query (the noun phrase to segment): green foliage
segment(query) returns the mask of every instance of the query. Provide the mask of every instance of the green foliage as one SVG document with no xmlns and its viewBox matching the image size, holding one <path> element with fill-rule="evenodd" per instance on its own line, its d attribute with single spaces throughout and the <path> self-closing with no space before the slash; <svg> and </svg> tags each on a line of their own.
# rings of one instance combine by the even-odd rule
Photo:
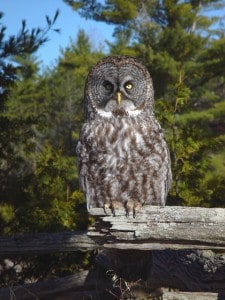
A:
<svg viewBox="0 0 225 300">
<path fill-rule="evenodd" d="M 191 94 L 190 89 L 186 87 L 180 77 L 179 82 L 172 87 L 166 98 L 162 99 L 156 103 L 156 109 L 158 117 L 166 130 L 166 134 L 171 154 L 173 173 L 173 186 L 168 199 L 168 204 L 181 204 L 195 206 L 215 206 L 218 201 L 214 198 L 216 190 L 224 190 L 222 183 L 224 180 L 223 170 L 224 150 L 223 152 L 225 139 L 224 130 L 221 132 L 212 130 L 216 123 L 222 126 L 225 113 L 225 101 L 220 102 L 215 104 L 213 108 L 201 111 L 188 111 Z M 213 187 L 212 182 L 215 184 L 215 178 L 218 178 L 218 184 Z M 217 206 L 221 202 L 221 193 Z"/>
<path fill-rule="evenodd" d="M 0 23 L 0 84 L 1 88 L 0 95 L 0 109 L 2 110 L 4 106 L 4 102 L 8 94 L 10 86 L 13 85 L 17 78 L 17 70 L 22 68 L 22 65 L 15 65 L 12 60 L 16 56 L 23 58 L 25 55 L 35 53 L 40 46 L 47 42 L 48 38 L 48 32 L 52 29 L 59 32 L 59 29 L 53 29 L 55 23 L 59 14 L 57 10 L 52 20 L 46 15 L 46 21 L 47 23 L 46 28 L 33 28 L 30 32 L 27 28 L 25 19 L 22 21 L 22 25 L 20 30 L 17 35 L 13 35 L 6 39 L 5 38 L 6 27 Z M 0 21 L 3 16 L 3 12 L 0 12 Z"/>
<path fill-rule="evenodd" d="M 111 43 L 112 42 L 107 42 L 108 45 L 110 49 L 110 54 L 113 55 L 124 55 L 131 56 L 135 57 L 137 54 L 135 48 L 130 46 L 130 32 L 128 31 L 118 31 L 115 37 L 115 42 Z"/>
<path fill-rule="evenodd" d="M 0 223 L 2 226 L 3 229 L 4 227 L 3 233 L 7 233 L 10 232 L 11 229 L 10 226 L 11 223 L 15 217 L 15 211 L 13 206 L 9 204 L 5 203 L 1 203 L 3 204 L 0 204 Z"/>
<path fill-rule="evenodd" d="M 83 110 L 81 106 L 83 95 L 85 77 L 90 67 L 103 55 L 99 52 L 92 52 L 90 43 L 86 35 L 81 30 L 76 42 L 71 44 L 62 54 L 57 67 L 53 70 L 49 70 L 44 76 L 37 75 L 37 63 L 29 55 L 19 62 L 23 64 L 22 73 L 19 69 L 18 76 L 22 79 L 12 88 L 13 96 L 8 98 L 2 117 L 10 124 L 4 132 L 7 137 L 5 141 L 4 156 L 1 157 L 2 169 L 2 180 L 1 199 L 2 203 L 10 203 L 16 218 L 10 221 L 6 231 L 2 228 L 3 232 L 15 232 L 20 231 L 27 232 L 67 230 L 86 228 L 88 220 L 84 198 L 79 191 L 76 167 L 75 152 L 75 147 L 83 117 Z"/>
<path fill-rule="evenodd" d="M 74 9 L 79 11 L 81 15 L 86 18 L 90 18 L 94 19 L 98 21 L 103 21 L 108 23 L 119 24 L 123 23 L 123 25 L 137 17 L 138 12 L 137 9 L 137 2 L 140 6 L 140 1 L 128 0 L 129 1 L 115 0 L 110 0 L 104 1 L 105 3 L 100 2 L 94 0 L 90 1 L 82 1 L 64 0 L 64 2 L 71 6 Z"/>
<path fill-rule="evenodd" d="M 66 157 L 62 155 L 62 151 L 53 149 L 49 144 L 45 144 L 41 152 L 36 158 L 36 166 L 32 178 L 30 178 L 29 186 L 26 191 L 27 198 L 31 201 L 32 205 L 27 207 L 24 212 L 24 207 L 21 207 L 21 211 L 17 211 L 17 214 L 22 216 L 24 231 L 27 228 L 33 232 L 42 230 L 44 231 L 49 230 L 53 231 L 63 229 L 75 229 L 77 225 L 74 218 L 75 214 L 75 204 L 72 195 L 74 188 L 72 184 L 78 179 L 75 170 L 75 159 L 72 157 Z"/>
</svg>

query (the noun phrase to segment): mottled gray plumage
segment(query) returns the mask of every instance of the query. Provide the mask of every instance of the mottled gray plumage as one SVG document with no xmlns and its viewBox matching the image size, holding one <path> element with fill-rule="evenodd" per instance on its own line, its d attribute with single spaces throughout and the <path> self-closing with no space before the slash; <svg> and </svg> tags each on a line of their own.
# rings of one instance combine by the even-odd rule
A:
<svg viewBox="0 0 225 300">
<path fill-rule="evenodd" d="M 110 207 L 113 213 L 118 206 L 123 206 L 127 212 L 138 210 L 143 204 L 165 205 L 167 194 L 171 184 L 171 173 L 169 152 L 160 126 L 153 114 L 154 92 L 151 78 L 146 68 L 134 58 L 123 56 L 106 57 L 100 61 L 93 67 L 88 76 L 86 82 L 84 103 L 85 111 L 85 121 L 80 134 L 80 139 L 77 146 L 79 176 L 81 187 L 85 194 L 88 211 L 92 207 Z"/>
</svg>

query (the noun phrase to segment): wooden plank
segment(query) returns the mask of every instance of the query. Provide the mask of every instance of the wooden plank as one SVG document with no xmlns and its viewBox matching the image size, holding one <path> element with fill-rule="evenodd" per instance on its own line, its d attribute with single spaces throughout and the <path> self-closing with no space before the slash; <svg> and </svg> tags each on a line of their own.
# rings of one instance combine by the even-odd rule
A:
<svg viewBox="0 0 225 300">
<path fill-rule="evenodd" d="M 193 207 L 166 207 L 146 206 L 143 210 L 139 212 L 135 219 L 132 216 L 126 217 L 124 211 L 117 211 L 117 216 L 105 215 L 102 209 L 98 208 L 93 209 L 91 212 L 99 220 L 90 229 L 87 236 L 87 232 L 65 232 L 53 233 L 21 234 L 5 237 L 0 237 L 0 256 L 4 256 L 18 254 L 34 254 L 73 251 L 82 250 L 80 251 L 92 250 L 102 246 L 107 248 L 122 249 L 154 250 L 175 249 L 225 249 L 225 209 L 219 208 L 214 209 Z"/>
<path fill-rule="evenodd" d="M 21 255 L 37 254 L 48 253 L 60 252 L 77 251 L 82 251 L 93 250 L 99 247 L 92 239 L 87 236 L 86 231 L 81 232 L 70 232 L 48 233 L 24 234 L 20 234 L 12 236 L 8 236 L 0 237 L 0 256 Z"/>
<path fill-rule="evenodd" d="M 100 244 L 104 244 L 104 247 L 123 249 L 138 249 L 147 250 L 158 249 L 158 250 L 169 249 L 225 249 L 225 209 L 221 208 L 179 207 L 169 207 L 145 206 L 141 211 L 137 213 L 136 218 L 132 216 L 126 217 L 125 212 L 120 210 L 116 211 L 116 216 L 108 215 L 104 215 L 102 208 L 95 208 L 91 210 L 91 214 L 98 217 L 99 221 L 89 230 L 88 235 L 90 237 Z"/>
<path fill-rule="evenodd" d="M 18 254 L 35 254 L 82 250 L 80 251 L 92 250 L 102 246 L 107 248 L 149 250 L 180 249 L 225 249 L 225 209 L 220 208 L 210 209 L 206 208 L 182 207 L 166 207 L 146 206 L 142 211 L 137 214 L 136 218 L 124 216 L 124 211 L 117 211 L 116 217 L 103 215 L 103 210 L 99 208 L 93 209 L 92 214 L 99 219 L 90 229 L 87 236 L 86 231 L 80 232 L 41 233 L 24 235 L 22 234 L 5 237 L 0 237 L 0 255 L 3 256 Z"/>
<path fill-rule="evenodd" d="M 192 292 L 194 293 L 182 292 L 167 292 L 162 296 L 162 300 L 212 300 L 225 299 L 223 298 L 219 298 L 218 293 L 203 293 L 197 292 L 199 293 Z"/>
</svg>

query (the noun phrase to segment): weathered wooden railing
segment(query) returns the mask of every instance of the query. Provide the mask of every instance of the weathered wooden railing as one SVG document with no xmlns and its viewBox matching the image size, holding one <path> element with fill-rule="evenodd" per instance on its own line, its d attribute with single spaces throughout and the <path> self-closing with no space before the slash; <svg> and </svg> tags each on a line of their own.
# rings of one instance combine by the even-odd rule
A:
<svg viewBox="0 0 225 300">
<path fill-rule="evenodd" d="M 0 289 L 0 299 L 14 299 L 9 295 L 15 295 L 15 299 L 35 299 L 34 295 L 43 299 L 53 299 L 56 293 L 65 295 L 70 289 L 74 299 L 83 299 L 85 294 L 95 299 L 105 299 L 114 293 L 114 287 L 120 282 L 119 288 L 121 293 L 125 297 L 126 292 L 136 294 L 141 291 L 143 300 L 143 293 L 147 295 L 156 292 L 161 295 L 161 299 L 225 299 L 225 209 L 219 208 L 210 209 L 206 208 L 166 207 L 147 206 L 134 217 L 125 217 L 124 211 L 117 211 L 116 216 L 105 215 L 102 209 L 97 208 L 92 210 L 91 214 L 95 216 L 97 222 L 86 232 L 80 232 L 74 233 L 66 232 L 52 234 L 42 233 L 31 235 L 18 235 L 11 237 L 0 237 L 0 256 L 7 257 L 13 255 L 23 254 L 27 255 L 58 252 L 101 249 L 96 258 L 98 267 L 96 270 L 86 271 L 64 278 L 58 279 L 54 281 L 42 282 Z M 181 290 L 181 292 L 162 292 L 159 287 L 169 287 Z"/>
</svg>

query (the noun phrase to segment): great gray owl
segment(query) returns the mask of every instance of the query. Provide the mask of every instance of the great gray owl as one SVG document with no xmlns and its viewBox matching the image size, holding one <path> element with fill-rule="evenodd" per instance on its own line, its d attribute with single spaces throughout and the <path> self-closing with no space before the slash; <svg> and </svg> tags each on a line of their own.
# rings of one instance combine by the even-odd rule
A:
<svg viewBox="0 0 225 300">
<path fill-rule="evenodd" d="M 143 204 L 165 205 L 167 194 L 171 184 L 171 172 L 169 152 L 160 126 L 153 113 L 154 93 L 151 77 L 146 68 L 134 58 L 123 56 L 114 56 L 103 58 L 90 71 L 86 81 L 84 102 L 85 114 L 85 122 L 82 128 L 77 146 L 78 166 L 80 185 L 85 194 L 88 211 L 93 207 L 111 208 L 114 214 L 117 207 L 123 206 L 128 214 L 132 211 L 134 215 L 136 210 L 140 209 Z"/>
</svg>

